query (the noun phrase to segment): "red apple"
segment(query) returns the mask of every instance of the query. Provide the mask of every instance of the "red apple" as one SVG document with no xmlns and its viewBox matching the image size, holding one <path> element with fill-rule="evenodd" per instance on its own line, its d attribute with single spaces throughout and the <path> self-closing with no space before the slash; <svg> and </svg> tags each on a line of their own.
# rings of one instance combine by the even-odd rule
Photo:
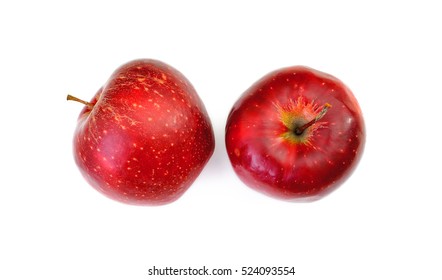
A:
<svg viewBox="0 0 442 280">
<path fill-rule="evenodd" d="M 229 158 L 236 173 L 243 182 L 250 187 L 273 197 L 291 201 L 311 201 L 319 199 L 334 190 L 346 180 L 354 169 L 362 154 L 365 141 L 365 131 L 363 117 L 358 102 L 350 90 L 339 80 L 332 76 L 307 67 L 295 66 L 274 71 L 263 77 L 245 92 L 234 105 L 228 117 L 226 128 L 226 146 Z"/>
<path fill-rule="evenodd" d="M 89 103 L 70 96 L 67 99 L 80 101 L 86 105 L 80 114 L 74 137 L 74 158 L 81 172 L 89 183 L 96 189 L 108 197 L 124 203 L 140 205 L 159 205 L 169 203 L 176 200 L 190 187 L 210 158 L 214 150 L 214 136 L 212 126 L 204 105 L 193 87 L 185 77 L 175 69 L 159 61 L 146 59 L 133 61 L 119 67 Z"/>
</svg>

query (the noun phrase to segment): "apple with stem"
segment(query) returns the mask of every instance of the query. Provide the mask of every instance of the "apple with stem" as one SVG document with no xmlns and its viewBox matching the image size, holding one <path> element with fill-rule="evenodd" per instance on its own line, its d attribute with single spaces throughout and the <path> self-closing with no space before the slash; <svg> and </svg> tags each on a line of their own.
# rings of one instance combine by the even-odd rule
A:
<svg viewBox="0 0 442 280">
<path fill-rule="evenodd" d="M 73 141 L 75 161 L 87 181 L 98 191 L 115 200 L 125 203 L 139 205 L 161 205 L 175 201 L 187 190 L 201 172 L 214 151 L 214 135 L 211 123 L 203 103 L 190 83 L 180 72 L 168 65 L 157 60 L 141 59 L 132 61 L 119 67 L 88 103 L 70 95 L 66 99 L 80 102 L 85 105 L 80 114 Z"/>
<path fill-rule="evenodd" d="M 226 128 L 226 148 L 234 171 L 245 184 L 254 189 L 273 197 L 290 201 L 313 201 L 325 196 L 342 184 L 351 174 L 361 157 L 365 142 L 365 127 L 361 110 L 356 99 L 350 90 L 338 79 L 328 74 L 303 66 L 294 66 L 277 70 L 266 75 L 249 88 L 234 105 L 228 117 Z"/>
</svg>

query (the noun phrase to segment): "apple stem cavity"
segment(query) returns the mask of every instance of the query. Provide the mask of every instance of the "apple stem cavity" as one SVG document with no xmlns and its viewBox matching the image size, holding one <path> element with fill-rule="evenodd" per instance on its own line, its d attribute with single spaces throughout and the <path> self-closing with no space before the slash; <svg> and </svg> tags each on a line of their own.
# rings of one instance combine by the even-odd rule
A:
<svg viewBox="0 0 442 280">
<path fill-rule="evenodd" d="M 309 127 L 314 124 L 318 121 L 327 113 L 328 109 L 332 107 L 331 104 L 327 103 L 325 103 L 322 109 L 316 116 L 316 117 L 307 123 L 299 127 L 295 128 L 294 133 L 298 136 L 302 135 L 305 130 Z"/>
<path fill-rule="evenodd" d="M 89 103 L 90 102 L 85 101 L 73 96 L 68 94 L 67 97 L 68 102 L 69 100 L 78 102 L 83 104 L 89 107 L 89 108 L 93 108 L 93 104 Z"/>
</svg>

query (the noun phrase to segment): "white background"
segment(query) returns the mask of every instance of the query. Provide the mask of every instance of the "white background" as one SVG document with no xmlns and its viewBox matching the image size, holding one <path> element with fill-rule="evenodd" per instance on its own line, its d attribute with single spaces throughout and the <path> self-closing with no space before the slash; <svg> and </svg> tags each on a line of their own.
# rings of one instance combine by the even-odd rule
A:
<svg viewBox="0 0 442 280">
<path fill-rule="evenodd" d="M 109 1 L 3 1 L 0 5 L 0 117 L 1 122 L 0 153 L 0 279 L 154 279 L 147 276 L 148 269 L 154 266 L 229 268 L 241 270 L 241 266 L 294 266 L 297 275 L 280 277 L 253 277 L 236 274 L 230 277 L 198 277 L 207 279 L 442 279 L 441 212 L 441 115 L 442 11 L 437 2 L 419 1 Z M 138 207 L 124 205 L 107 199 L 90 187 L 80 175 L 72 157 L 72 138 L 81 105 L 64 100 L 69 92 L 88 101 L 119 65 L 136 58 L 153 58 L 161 60 L 180 70 L 192 83 L 205 103 L 213 123 L 217 142 L 216 150 L 207 167 L 186 194 L 173 204 L 160 207 Z M 367 127 L 367 143 L 364 155 L 355 173 L 341 188 L 324 199 L 314 203 L 294 204 L 268 198 L 244 186 L 234 174 L 226 155 L 223 136 L 226 117 L 232 105 L 242 92 L 263 75 L 277 68 L 298 64 L 305 65 L 336 75 L 353 90 L 363 110 Z"/>
</svg>

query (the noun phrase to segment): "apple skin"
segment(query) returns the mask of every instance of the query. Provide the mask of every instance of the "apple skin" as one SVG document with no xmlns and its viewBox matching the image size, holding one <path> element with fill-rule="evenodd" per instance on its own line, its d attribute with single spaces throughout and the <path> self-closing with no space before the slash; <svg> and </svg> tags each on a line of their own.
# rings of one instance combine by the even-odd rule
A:
<svg viewBox="0 0 442 280">
<path fill-rule="evenodd" d="M 289 201 L 315 201 L 330 193 L 343 183 L 352 173 L 360 159 L 365 145 L 365 125 L 360 107 L 352 92 L 338 79 L 328 74 L 303 66 L 294 66 L 277 70 L 266 75 L 244 92 L 234 105 L 228 117 L 226 127 L 226 149 L 233 168 L 240 179 L 248 186 L 271 197 Z M 313 120 L 322 110 L 325 114 L 299 135 L 295 134 L 295 129 Z"/>
<path fill-rule="evenodd" d="M 168 65 L 157 60 L 141 59 L 132 61 L 118 68 L 90 102 L 90 106 L 85 106 L 80 114 L 73 144 L 75 161 L 86 180 L 97 190 L 110 198 L 124 203 L 138 205 L 161 205 L 175 201 L 191 186 L 214 152 L 214 135 L 211 123 L 203 103 L 190 83 L 180 72 Z"/>
</svg>

